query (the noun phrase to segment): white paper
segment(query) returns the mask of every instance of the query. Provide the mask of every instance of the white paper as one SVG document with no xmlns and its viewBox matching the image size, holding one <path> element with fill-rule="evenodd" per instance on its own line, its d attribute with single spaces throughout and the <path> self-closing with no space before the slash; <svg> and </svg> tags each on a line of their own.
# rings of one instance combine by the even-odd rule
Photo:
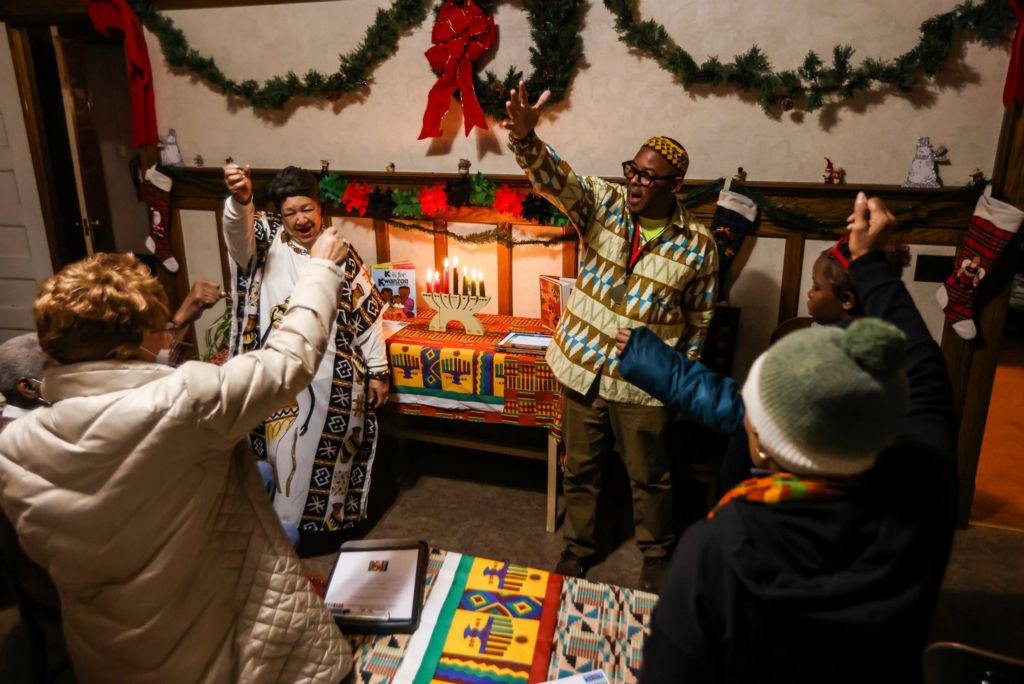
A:
<svg viewBox="0 0 1024 684">
<path fill-rule="evenodd" d="M 412 618 L 416 585 L 416 569 L 419 550 L 414 548 L 394 550 L 374 549 L 341 552 L 323 599 L 333 614 L 350 618 L 386 621 L 408 620 Z"/>
<path fill-rule="evenodd" d="M 550 335 L 542 334 L 534 334 L 519 332 L 511 332 L 497 344 L 498 346 L 509 345 L 528 347 L 547 348 L 551 342 L 552 338 Z"/>
</svg>

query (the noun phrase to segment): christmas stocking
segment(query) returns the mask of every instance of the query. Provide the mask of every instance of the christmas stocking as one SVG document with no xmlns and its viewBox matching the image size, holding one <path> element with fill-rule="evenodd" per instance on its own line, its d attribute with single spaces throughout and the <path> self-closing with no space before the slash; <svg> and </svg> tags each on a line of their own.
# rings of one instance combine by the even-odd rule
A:
<svg viewBox="0 0 1024 684">
<path fill-rule="evenodd" d="M 978 200 L 973 218 L 952 275 L 948 277 L 943 286 L 936 292 L 936 298 L 956 332 L 965 340 L 973 339 L 978 334 L 973 319 L 973 306 L 976 290 L 987 272 L 1021 225 L 1024 213 L 1010 204 L 983 195 Z"/>
<path fill-rule="evenodd" d="M 139 198 L 146 202 L 150 219 L 150 227 L 149 236 L 146 241 L 146 247 L 157 256 L 169 271 L 176 272 L 179 266 L 171 251 L 168 236 L 170 216 L 170 193 L 172 186 L 172 179 L 160 172 L 154 166 L 146 171 L 143 182 L 139 187 Z"/>
<path fill-rule="evenodd" d="M 724 298 L 725 277 L 737 252 L 745 236 L 751 232 L 754 226 L 758 211 L 756 204 L 750 198 L 728 190 L 722 190 L 719 195 L 718 203 L 712 219 L 711 230 L 718 246 L 719 262 L 719 299 Z"/>
</svg>

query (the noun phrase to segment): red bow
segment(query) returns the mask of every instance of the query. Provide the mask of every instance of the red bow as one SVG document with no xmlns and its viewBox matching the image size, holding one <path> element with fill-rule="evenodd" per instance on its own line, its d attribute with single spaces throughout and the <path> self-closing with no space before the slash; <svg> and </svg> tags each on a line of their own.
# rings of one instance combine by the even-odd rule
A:
<svg viewBox="0 0 1024 684">
<path fill-rule="evenodd" d="M 462 7 L 456 6 L 452 0 L 447 0 L 440 11 L 432 32 L 432 46 L 425 54 L 432 68 L 440 77 L 430 91 L 419 139 L 442 136 L 441 122 L 449 107 L 451 98 L 457 88 L 461 93 L 466 136 L 474 126 L 486 129 L 486 119 L 475 94 L 473 79 L 472 63 L 491 47 L 496 33 L 493 17 L 486 16 L 472 0 L 467 0 Z"/>
<path fill-rule="evenodd" d="M 1012 8 L 1018 19 L 1018 26 L 1013 40 L 1008 71 L 1004 87 L 1003 100 L 1004 107 L 1008 106 L 1011 101 L 1024 99 L 1024 66 L 1022 62 L 1024 58 L 1024 20 L 1024 0 L 1010 0 Z"/>
<path fill-rule="evenodd" d="M 110 37 L 112 29 L 124 33 L 124 46 L 129 78 L 132 127 L 132 146 L 158 145 L 158 139 L 152 74 L 144 34 L 140 22 L 125 0 L 89 0 L 87 12 L 97 33 Z"/>
</svg>

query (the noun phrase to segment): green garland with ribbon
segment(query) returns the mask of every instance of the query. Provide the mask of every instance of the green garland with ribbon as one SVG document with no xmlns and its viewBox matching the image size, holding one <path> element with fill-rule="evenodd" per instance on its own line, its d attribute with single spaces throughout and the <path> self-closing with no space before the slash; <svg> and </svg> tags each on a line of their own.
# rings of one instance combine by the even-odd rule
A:
<svg viewBox="0 0 1024 684">
<path fill-rule="evenodd" d="M 679 80 L 684 90 L 697 86 L 726 87 L 758 96 L 761 107 L 768 115 L 795 109 L 815 111 L 829 102 L 848 101 L 876 85 L 888 86 L 900 92 L 909 92 L 936 75 L 953 52 L 958 36 L 975 39 L 990 47 L 1006 43 L 1018 22 L 1008 0 L 967 0 L 951 11 L 935 15 L 921 23 L 919 41 L 913 48 L 895 58 L 887 60 L 869 58 L 856 68 L 850 63 L 855 50 L 847 44 L 833 47 L 832 64 L 827 66 L 817 53 L 809 51 L 800 68 L 776 72 L 762 50 L 756 45 L 725 64 L 714 55 L 700 64 L 671 38 L 663 25 L 653 20 L 638 20 L 635 0 L 604 0 L 605 5 L 615 17 L 620 40 L 631 48 L 656 61 Z"/>
<path fill-rule="evenodd" d="M 888 60 L 869 58 L 857 67 L 851 61 L 855 51 L 850 45 L 835 45 L 829 66 L 815 51 L 809 51 L 799 68 L 777 71 L 757 44 L 726 63 L 713 56 L 700 63 L 674 41 L 660 22 L 637 19 L 636 0 L 602 0 L 616 19 L 615 28 L 624 44 L 659 63 L 687 89 L 697 86 L 732 89 L 756 95 L 763 110 L 770 115 L 795 109 L 814 111 L 831 102 L 844 102 L 873 87 L 886 86 L 900 92 L 910 92 L 936 75 L 953 53 L 958 35 L 992 46 L 1004 45 L 1018 23 L 1008 0 L 967 0 L 950 11 L 934 15 L 921 23 L 919 42 L 905 53 Z M 154 8 L 148 0 L 128 0 L 144 26 L 157 36 L 168 64 L 185 69 L 232 97 L 243 99 L 257 109 L 280 109 L 297 97 L 333 100 L 366 86 L 372 69 L 395 54 L 401 35 L 426 20 L 430 0 L 395 0 L 388 9 L 380 9 L 357 48 L 339 57 L 340 67 L 333 75 L 311 70 L 301 77 L 292 71 L 260 83 L 254 80 L 236 81 L 225 76 L 213 59 L 194 50 L 172 20 Z M 532 72 L 524 79 L 531 94 L 551 89 L 551 104 L 564 100 L 583 54 L 580 32 L 585 6 L 583 0 L 524 0 L 534 45 L 530 48 Z M 476 95 L 485 113 L 495 119 L 504 119 L 508 91 L 524 78 L 524 73 L 512 66 L 503 78 L 487 70 L 482 77 L 474 71 Z M 489 15 L 501 0 L 476 0 L 481 9 Z"/>
</svg>

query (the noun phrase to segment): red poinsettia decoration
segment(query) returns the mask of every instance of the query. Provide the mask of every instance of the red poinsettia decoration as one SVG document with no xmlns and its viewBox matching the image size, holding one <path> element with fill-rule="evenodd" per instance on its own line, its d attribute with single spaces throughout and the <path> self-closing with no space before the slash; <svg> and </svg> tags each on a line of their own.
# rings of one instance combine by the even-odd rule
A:
<svg viewBox="0 0 1024 684">
<path fill-rule="evenodd" d="M 493 205 L 493 209 L 498 212 L 503 213 L 510 214 L 517 217 L 522 215 L 525 196 L 524 191 L 509 187 L 506 183 L 502 183 L 500 187 L 495 190 L 495 199 Z"/>
<path fill-rule="evenodd" d="M 345 192 L 340 201 L 343 203 L 347 211 L 354 212 L 358 212 L 360 216 L 365 216 L 368 206 L 371 189 L 367 184 L 356 182 L 351 182 L 347 184 Z"/>
<path fill-rule="evenodd" d="M 443 183 L 438 183 L 432 186 L 422 188 L 419 193 L 418 197 L 420 201 L 421 209 L 424 216 L 434 216 L 449 209 L 448 197 Z"/>
</svg>

